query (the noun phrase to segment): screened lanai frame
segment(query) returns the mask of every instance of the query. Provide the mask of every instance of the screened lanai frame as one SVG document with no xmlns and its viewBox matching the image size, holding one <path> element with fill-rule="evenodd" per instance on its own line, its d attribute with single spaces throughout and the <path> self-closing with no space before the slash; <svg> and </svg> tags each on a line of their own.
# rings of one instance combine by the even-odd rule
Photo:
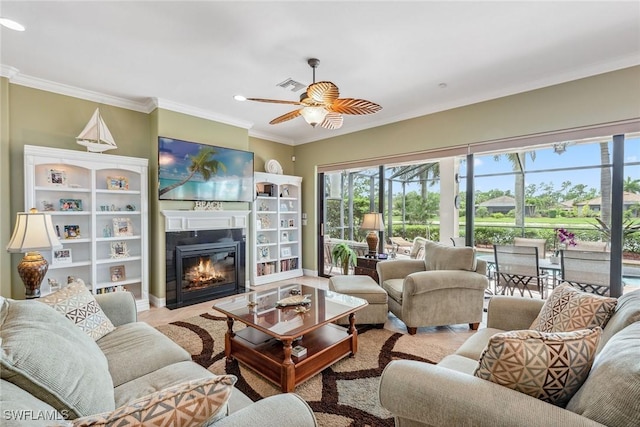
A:
<svg viewBox="0 0 640 427">
<path fill-rule="evenodd" d="M 406 184 L 418 176 L 426 169 L 432 167 L 433 164 L 438 164 L 442 159 L 431 158 L 421 163 L 415 161 L 410 164 L 396 165 L 396 174 L 385 174 L 385 179 L 387 183 L 384 187 L 388 195 L 387 200 L 383 200 L 382 196 L 374 192 L 371 193 L 369 203 L 372 211 L 377 210 L 381 211 L 385 214 L 385 218 L 390 218 L 390 212 L 386 207 L 391 205 L 394 190 L 388 192 L 388 183 L 394 183 L 391 185 L 403 185 L 403 180 Z M 541 149 L 545 147 L 556 150 L 560 157 L 564 151 L 570 152 L 573 146 L 580 142 L 589 142 L 588 141 L 575 141 L 549 142 L 534 146 L 535 149 Z M 574 167 L 552 168 L 541 167 L 536 170 L 529 170 L 525 169 L 523 173 L 538 174 L 547 174 L 564 170 L 588 170 L 589 167 L 579 166 Z M 608 166 L 612 171 L 612 175 L 617 175 L 614 166 L 619 163 L 618 180 L 622 180 L 624 172 L 619 172 L 624 169 L 621 165 L 632 166 L 638 166 L 639 162 L 627 161 L 625 162 L 623 158 L 614 163 L 616 153 L 611 153 L 615 157 Z M 391 167 L 380 166 L 376 167 L 371 167 L 366 175 L 367 179 L 374 181 L 382 174 L 389 171 Z M 465 231 L 460 230 L 460 234 L 469 235 L 467 243 L 473 244 L 473 215 L 467 215 Z M 358 237 L 358 218 L 344 216 L 351 227 L 351 234 L 345 237 Z M 469 173 L 473 174 L 473 166 L 469 169 L 462 168 L 459 173 L 462 190 L 467 190 L 466 177 Z M 385 221 L 386 230 L 385 236 L 392 236 L 391 227 L 391 221 Z M 463 165 L 466 160 L 473 160 L 473 153 L 465 157 L 461 157 Z M 404 205 L 403 207 L 401 225 L 406 225 Z M 476 148 L 476 152 L 478 156 L 487 155 L 487 151 L 481 151 Z M 627 138 L 637 138 L 637 134 L 628 134 Z M 511 152 L 525 149 L 516 147 L 509 150 Z M 467 194 L 466 204 L 473 203 L 473 197 L 470 201 Z M 385 208 L 381 210 L 376 208 L 383 205 Z M 348 197 L 347 202 L 352 201 L 353 197 Z M 509 173 L 503 175 L 513 175 L 513 170 Z M 603 138 L 592 139 L 592 141 L 598 140 L 602 140 Z M 612 228 L 617 227 L 612 221 Z M 363 175 L 359 170 L 355 173 Z M 612 235 L 612 249 L 614 239 Z M 621 141 L 624 142 L 624 136 Z M 499 154 L 500 150 L 495 152 Z"/>
</svg>

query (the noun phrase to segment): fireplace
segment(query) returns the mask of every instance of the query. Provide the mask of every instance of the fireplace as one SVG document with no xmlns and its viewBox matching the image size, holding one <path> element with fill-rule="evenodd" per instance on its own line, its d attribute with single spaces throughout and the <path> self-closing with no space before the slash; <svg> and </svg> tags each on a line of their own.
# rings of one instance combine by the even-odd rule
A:
<svg viewBox="0 0 640 427">
<path fill-rule="evenodd" d="M 245 292 L 246 260 L 246 228 L 241 217 L 227 211 L 209 213 L 193 211 L 162 211 L 167 217 L 165 238 L 166 306 L 172 309 Z M 212 229 L 200 229 L 205 225 Z"/>
<path fill-rule="evenodd" d="M 176 247 L 176 259 L 175 268 L 177 299 L 186 305 L 192 300 L 200 301 L 204 295 L 207 299 L 220 295 L 224 296 L 237 293 L 238 283 L 238 260 L 239 242 L 235 243 L 183 245 Z"/>
<path fill-rule="evenodd" d="M 244 283 L 244 253 L 245 243 L 243 237 L 232 232 L 239 230 L 204 230 L 200 231 L 166 233 L 166 289 L 167 307 L 175 308 L 245 292 Z"/>
</svg>

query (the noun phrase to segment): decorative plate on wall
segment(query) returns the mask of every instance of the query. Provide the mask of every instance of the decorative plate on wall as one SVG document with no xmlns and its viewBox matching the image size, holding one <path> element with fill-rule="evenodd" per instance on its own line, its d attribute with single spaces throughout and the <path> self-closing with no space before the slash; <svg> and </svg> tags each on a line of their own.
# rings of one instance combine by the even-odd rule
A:
<svg viewBox="0 0 640 427">
<path fill-rule="evenodd" d="M 283 170 L 282 167 L 278 161 L 274 159 L 270 159 L 272 160 L 268 160 L 265 164 L 265 171 L 269 173 L 276 174 L 283 174 Z"/>
</svg>

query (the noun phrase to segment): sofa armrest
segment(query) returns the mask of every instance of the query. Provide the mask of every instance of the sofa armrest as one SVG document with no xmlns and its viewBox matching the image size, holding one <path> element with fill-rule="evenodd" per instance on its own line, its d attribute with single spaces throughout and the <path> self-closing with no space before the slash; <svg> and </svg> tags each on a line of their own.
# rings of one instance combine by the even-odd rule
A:
<svg viewBox="0 0 640 427">
<path fill-rule="evenodd" d="M 297 395 L 292 393 L 271 396 L 260 400 L 244 408 L 225 417 L 214 424 L 215 427 L 255 426 L 270 427 L 296 426 L 297 427 L 316 427 L 317 423 L 313 412 L 307 403 Z"/>
<path fill-rule="evenodd" d="M 398 417 L 423 423 L 430 426 L 449 426 L 453 425 L 482 427 L 509 426 L 537 427 L 542 425 L 583 426 L 600 426 L 602 425 L 572 412 L 519 392 L 466 374 L 421 362 L 403 360 L 390 362 L 383 372 L 379 387 L 379 398 L 382 406 Z"/>
<path fill-rule="evenodd" d="M 530 298 L 524 298 L 509 296 L 494 296 L 489 300 L 487 319 L 487 327 L 505 330 L 515 330 L 530 329 L 531 325 L 538 315 L 545 301 L 540 299 Z"/>
<path fill-rule="evenodd" d="M 488 285 L 488 280 L 486 276 L 471 271 L 455 270 L 434 270 L 430 271 L 424 271 L 413 273 L 406 277 L 404 283 L 403 292 L 404 296 L 417 295 L 438 290 L 459 288 L 472 289 L 480 291 L 484 291 Z"/>
<path fill-rule="evenodd" d="M 95 295 L 96 300 L 108 318 L 116 327 L 128 323 L 137 322 L 137 307 L 133 294 L 127 291 L 119 291 L 115 292 Z"/>
<path fill-rule="evenodd" d="M 376 268 L 379 278 L 379 285 L 390 279 L 397 279 L 404 278 L 410 274 L 421 271 L 425 271 L 425 264 L 424 260 L 406 259 L 400 259 L 394 260 L 381 261 L 376 264 Z"/>
</svg>

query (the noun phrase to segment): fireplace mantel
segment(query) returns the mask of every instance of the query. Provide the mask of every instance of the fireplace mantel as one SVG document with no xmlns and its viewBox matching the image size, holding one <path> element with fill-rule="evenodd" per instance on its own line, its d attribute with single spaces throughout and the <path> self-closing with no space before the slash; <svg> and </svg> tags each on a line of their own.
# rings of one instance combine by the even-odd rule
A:
<svg viewBox="0 0 640 427">
<path fill-rule="evenodd" d="M 198 211 L 192 210 L 163 210 L 161 211 L 165 218 L 165 232 L 172 232 L 184 231 L 207 230 L 230 229 L 238 228 L 246 230 L 250 211 L 223 210 L 219 211 L 211 211 L 202 210 Z"/>
</svg>

